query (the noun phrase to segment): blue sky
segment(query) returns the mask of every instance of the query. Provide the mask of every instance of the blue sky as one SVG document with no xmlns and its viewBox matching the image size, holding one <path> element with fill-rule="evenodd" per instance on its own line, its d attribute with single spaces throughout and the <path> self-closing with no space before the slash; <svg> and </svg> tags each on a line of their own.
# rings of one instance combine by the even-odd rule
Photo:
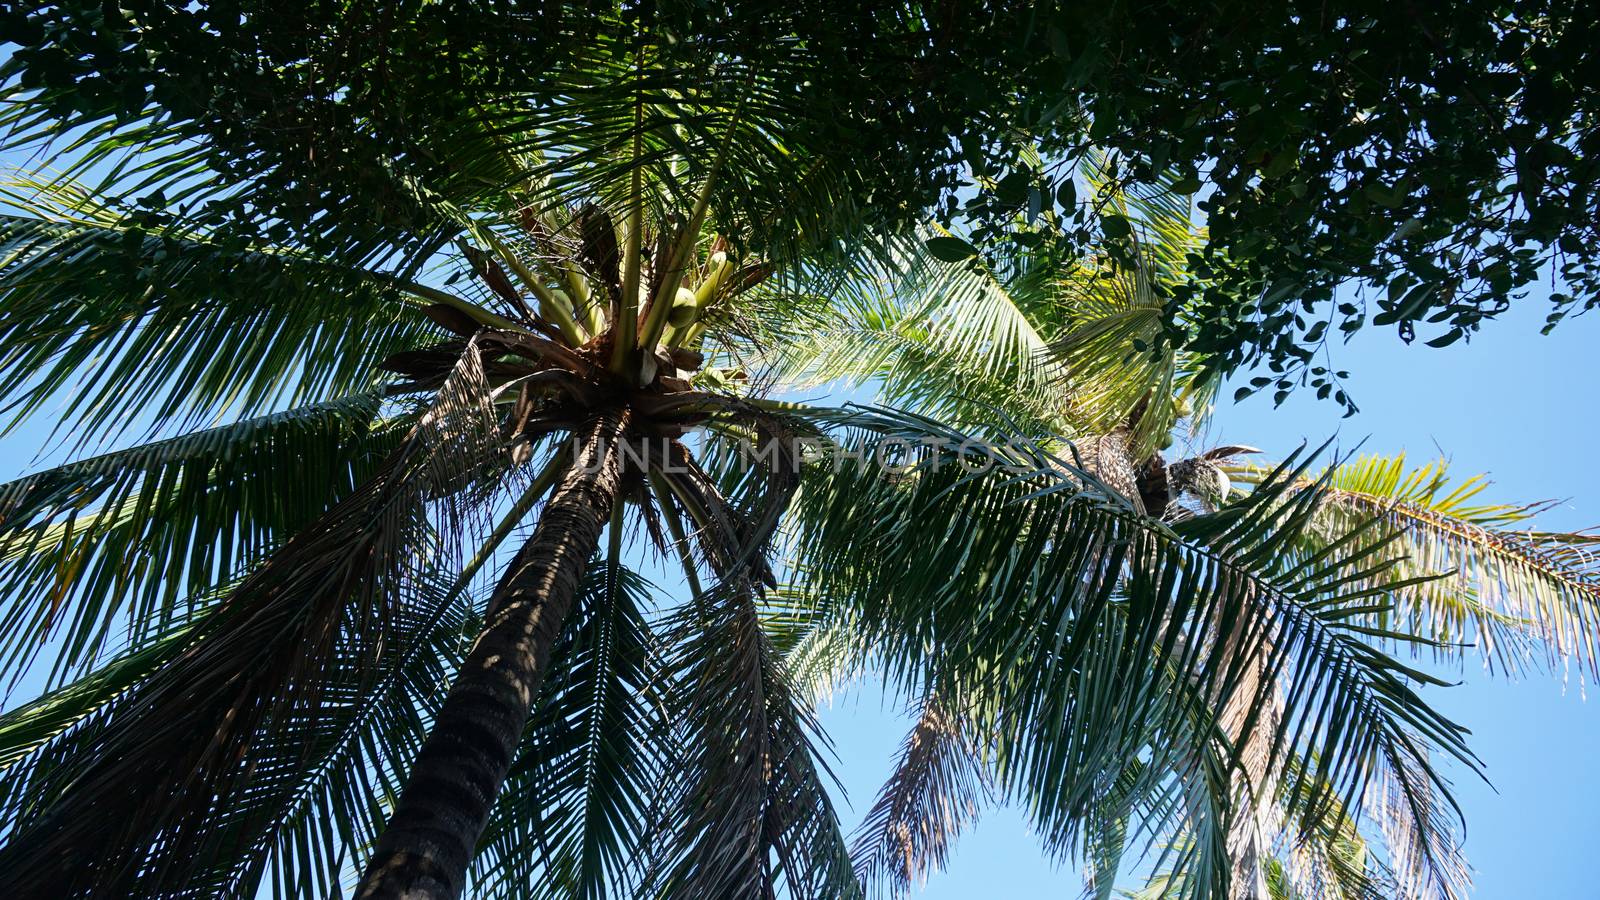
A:
<svg viewBox="0 0 1600 900">
<path fill-rule="evenodd" d="M 1447 455 L 1455 476 L 1489 473 L 1494 483 L 1485 499 L 1515 502 L 1566 500 L 1539 520 L 1545 529 L 1574 530 L 1600 524 L 1600 472 L 1592 462 L 1600 431 L 1584 386 L 1600 355 L 1600 315 L 1570 319 L 1548 337 L 1538 334 L 1548 307 L 1535 295 L 1466 343 L 1439 350 L 1400 343 L 1393 329 L 1365 329 L 1348 345 L 1332 349 L 1335 366 L 1352 372 L 1347 387 L 1362 410 L 1346 420 L 1337 406 L 1301 391 L 1274 410 L 1269 396 L 1256 396 L 1236 405 L 1225 398 L 1201 444 L 1248 443 L 1278 455 L 1337 434 L 1339 446 L 1386 454 L 1404 450 L 1416 463 Z M 1589 856 L 1600 821 L 1600 786 L 1591 767 L 1600 738 L 1600 699 L 1583 700 L 1577 672 L 1510 683 L 1470 662 L 1456 687 L 1430 693 L 1435 704 L 1473 731 L 1472 747 L 1483 760 L 1490 785 L 1459 769 L 1454 780 L 1467 820 L 1466 848 L 1480 900 L 1574 900 L 1599 896 Z M 1017 811 L 992 812 L 957 846 L 949 871 L 931 878 L 920 897 L 930 900 L 1009 895 L 1077 897 L 1083 882 L 1074 866 L 1053 867 L 1041 854 Z M 849 796 L 841 814 L 852 827 L 868 808 L 908 725 L 875 692 L 867 688 L 841 699 L 821 717 L 839 756 L 838 774 Z"/>
</svg>

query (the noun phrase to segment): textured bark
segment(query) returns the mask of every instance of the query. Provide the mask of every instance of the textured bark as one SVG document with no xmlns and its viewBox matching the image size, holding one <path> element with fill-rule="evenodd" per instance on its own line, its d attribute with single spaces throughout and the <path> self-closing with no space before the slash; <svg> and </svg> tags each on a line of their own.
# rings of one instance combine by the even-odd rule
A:
<svg viewBox="0 0 1600 900">
<path fill-rule="evenodd" d="M 1131 502 L 1138 511 L 1145 512 L 1138 479 L 1132 432 L 1127 427 L 1119 427 L 1105 434 L 1076 439 L 1074 443 L 1082 469 Z M 1064 457 L 1070 462 L 1074 458 L 1069 454 Z"/>
<path fill-rule="evenodd" d="M 458 675 L 416 760 L 397 806 L 374 851 L 355 896 L 363 900 L 453 900 L 461 895 L 473 852 L 513 759 L 555 641 L 570 610 L 581 578 L 615 502 L 620 482 L 624 413 L 612 411 L 589 424 L 572 465 L 561 479 L 535 530 L 500 582 L 484 628 Z"/>
<path fill-rule="evenodd" d="M 1138 489 L 1146 514 L 1154 518 L 1164 518 L 1172 498 L 1172 494 L 1168 470 L 1164 457 L 1159 452 L 1140 464 L 1136 474 Z"/>
<path fill-rule="evenodd" d="M 1127 427 L 1120 427 L 1105 434 L 1080 438 L 1074 442 L 1085 470 L 1130 500 L 1137 510 L 1153 518 L 1164 518 L 1176 497 L 1189 485 L 1174 482 L 1164 457 L 1158 452 L 1143 460 L 1136 459 L 1133 433 Z"/>
<path fill-rule="evenodd" d="M 1266 900 L 1269 896 L 1266 867 L 1272 853 L 1272 843 L 1283 827 L 1283 815 L 1276 796 L 1278 787 L 1272 764 L 1272 744 L 1282 723 L 1282 705 L 1276 690 L 1269 686 L 1268 658 L 1271 646 L 1264 639 L 1247 648 L 1233 647 L 1229 654 L 1248 653 L 1239 683 L 1219 712 L 1218 725 L 1234 746 L 1239 765 L 1230 772 L 1232 814 L 1227 837 L 1228 856 L 1232 863 L 1229 900 Z M 1252 711 L 1256 716 L 1254 727 L 1247 731 Z"/>
</svg>

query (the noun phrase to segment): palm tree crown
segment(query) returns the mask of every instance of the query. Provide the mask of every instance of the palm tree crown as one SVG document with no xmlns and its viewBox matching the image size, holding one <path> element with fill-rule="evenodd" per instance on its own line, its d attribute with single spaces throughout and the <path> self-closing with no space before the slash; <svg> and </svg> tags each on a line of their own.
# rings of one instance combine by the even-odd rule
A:
<svg viewBox="0 0 1600 900">
<path fill-rule="evenodd" d="M 1002 270 L 970 261 L 945 261 L 908 243 L 889 272 L 858 284 L 832 325 L 782 347 L 772 363 L 792 385 L 866 384 L 901 413 L 879 413 L 876 431 L 908 435 L 944 428 L 946 438 L 891 479 L 838 473 L 803 489 L 796 510 L 794 558 L 815 627 L 808 672 L 822 682 L 875 665 L 920 716 L 856 843 L 857 869 L 871 886 L 899 893 L 942 865 L 958 833 L 996 794 L 1024 806 L 1051 852 L 1084 861 L 1104 896 L 1129 845 L 1162 847 L 1143 896 L 1305 897 L 1460 896 L 1467 887 L 1438 756 L 1472 762 L 1456 726 L 1428 711 L 1412 687 L 1436 680 L 1386 652 L 1422 646 L 1449 660 L 1476 642 L 1489 664 L 1511 671 L 1566 657 L 1594 671 L 1596 578 L 1587 536 L 1519 531 L 1539 507 L 1480 505 L 1481 477 L 1452 485 L 1442 463 L 1408 470 L 1402 457 L 1347 459 L 1316 469 L 1308 456 L 1276 467 L 1249 461 L 1255 448 L 1222 445 L 1169 461 L 1175 424 L 1203 422 L 1217 386 L 1203 359 L 1165 349 L 1160 335 L 1163 300 L 1201 236 L 1179 191 L 1128 195 L 1103 176 L 1104 157 L 1082 174 L 1085 192 L 1134 226 L 1133 265 L 1092 258 L 1066 268 L 1021 257 Z M 986 447 L 974 437 L 1004 438 L 1006 466 L 953 464 L 950 447 Z"/>
<path fill-rule="evenodd" d="M 723 59 L 714 73 L 688 73 L 669 60 L 672 37 L 624 17 L 601 22 L 590 53 L 521 84 L 442 106 L 426 73 L 407 66 L 390 86 L 426 110 L 405 149 L 355 142 L 373 184 L 352 187 L 347 207 L 292 214 L 282 190 L 298 132 L 257 134 L 267 149 L 241 172 L 226 141 L 198 137 L 180 116 L 101 123 L 60 150 L 61 174 L 28 173 L 9 184 L 0 267 L 0 358 L 15 423 L 75 390 L 60 423 L 84 441 L 126 435 L 137 416 L 157 438 L 51 468 L 0 487 L 6 662 L 50 661 L 54 690 L 4 717 L 3 856 L 15 891 L 197 895 L 251 894 L 269 873 L 279 892 L 326 896 L 353 864 L 365 866 L 359 896 L 456 896 L 463 892 L 588 894 L 629 885 L 676 895 L 835 894 L 854 882 L 811 748 L 808 715 L 787 692 L 753 604 L 768 582 L 764 548 L 793 480 L 793 466 L 774 458 L 742 485 L 713 482 L 680 436 L 704 424 L 776 438 L 791 426 L 740 396 L 739 354 L 805 313 L 773 274 L 803 251 L 815 259 L 855 234 L 848 198 L 834 196 L 842 160 L 810 152 L 787 106 L 785 60 Z M 627 533 L 645 534 L 693 574 L 692 602 L 662 610 L 620 557 Z M 476 577 L 529 517 L 537 523 L 483 598 Z M 18 144 L 52 119 L 49 107 L 19 103 L 5 120 Z"/>
</svg>

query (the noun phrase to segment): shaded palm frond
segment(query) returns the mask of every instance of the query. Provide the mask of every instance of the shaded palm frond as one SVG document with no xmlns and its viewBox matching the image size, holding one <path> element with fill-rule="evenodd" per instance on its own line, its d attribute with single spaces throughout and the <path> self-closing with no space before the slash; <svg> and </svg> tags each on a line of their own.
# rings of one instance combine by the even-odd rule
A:
<svg viewBox="0 0 1600 900">
<path fill-rule="evenodd" d="M 252 752 L 255 763 L 232 803 L 211 818 L 198 857 L 187 867 L 180 892 L 210 896 L 251 896 L 263 878 L 270 878 L 277 897 L 324 897 L 339 891 L 339 880 L 354 851 L 369 844 L 383 823 L 384 799 L 399 787 L 396 766 L 426 733 L 424 711 L 443 683 L 464 639 L 470 604 L 461 602 L 465 578 L 448 585 L 429 577 L 418 579 L 414 603 L 399 612 L 388 640 L 376 655 L 356 642 L 341 641 L 320 674 L 318 706 L 262 732 Z M 121 711 L 116 702 L 207 632 L 203 617 L 224 612 L 216 603 L 142 649 L 126 653 L 80 679 L 6 715 L 0 722 L 4 743 L 0 764 L 22 763 L 23 775 L 8 781 L 4 807 L 23 802 L 56 763 L 106 735 Z M 63 740 L 45 744 L 71 729 Z"/>
<path fill-rule="evenodd" d="M 421 746 L 442 693 L 481 624 L 481 608 L 471 589 L 478 573 L 548 491 L 566 458 L 557 450 L 449 584 L 434 576 L 418 580 L 413 603 L 400 611 L 389 639 L 374 658 L 369 650 L 356 644 L 325 669 L 329 682 L 319 688 L 325 700 L 301 719 L 270 735 L 281 743 L 271 764 L 257 765 L 243 799 L 212 820 L 214 827 L 205 859 L 211 868 L 190 875 L 190 886 L 212 895 L 250 896 L 267 877 L 277 897 L 318 898 L 340 893 L 340 879 L 376 840 L 413 759 Z"/>
<path fill-rule="evenodd" d="M 183 599 L 201 596 L 292 534 L 368 478 L 411 426 L 409 416 L 380 420 L 378 397 L 361 394 L 324 404 L 302 407 L 64 464 L 0 485 L 0 596 L 6 597 L 0 656 L 15 673 L 48 641 L 59 641 L 56 670 L 60 673 L 91 663 L 120 629 L 134 645 L 184 616 Z"/>
<path fill-rule="evenodd" d="M 183 652 L 193 638 L 206 611 L 197 610 L 187 619 L 104 661 L 91 672 L 0 715 L 0 772 L 20 763 L 60 734 L 98 713 L 151 673 Z M 7 790 L 0 793 L 0 808 L 11 808 L 10 790 L 25 787 L 22 778 L 7 781 Z"/>
<path fill-rule="evenodd" d="M 876 888 L 882 896 L 904 896 L 925 881 L 929 873 L 943 869 L 960 833 L 973 822 L 993 792 L 979 749 L 957 712 L 947 710 L 934 698 L 925 698 L 916 723 L 902 745 L 897 764 L 866 815 L 851 849 L 858 876 L 869 889 Z"/>
<path fill-rule="evenodd" d="M 60 400 L 59 424 L 81 443 L 133 427 L 153 428 L 172 423 L 185 427 L 225 414 L 254 415 L 283 405 L 323 401 L 373 388 L 375 364 L 391 354 L 418 346 L 438 331 L 394 283 L 364 268 L 263 242 L 214 234 L 184 218 L 108 206 L 88 193 L 72 193 L 64 186 L 36 185 L 39 195 L 14 194 L 3 199 L 23 213 L 0 218 L 0 370 L 7 374 L 1 396 L 9 428 Z"/>
<path fill-rule="evenodd" d="M 591 566 L 581 589 L 578 606 L 556 651 L 520 751 L 486 828 L 474 866 L 472 896 L 518 898 L 592 898 L 629 896 L 642 877 L 648 853 L 644 837 L 666 767 L 681 753 L 665 740 L 669 729 L 660 689 L 657 639 L 645 616 L 650 606 L 650 583 L 612 560 Z"/>
<path fill-rule="evenodd" d="M 840 611 L 817 606 L 804 587 L 781 585 L 763 594 L 761 606 L 763 628 L 789 674 L 790 681 L 808 704 L 816 707 L 829 702 L 851 682 L 866 675 L 872 660 L 871 649 L 862 641 L 859 633 Z"/>
<path fill-rule="evenodd" d="M 229 593 L 181 653 L 114 700 L 96 726 L 65 732 L 61 751 L 26 773 L 27 787 L 4 812 L 11 837 L 1 852 L 13 883 L 26 892 L 40 885 L 88 890 L 176 890 L 210 865 L 206 831 L 173 827 L 179 822 L 224 815 L 248 794 L 252 773 L 291 742 L 275 741 L 303 726 L 340 681 L 335 674 L 349 653 L 370 662 L 395 640 L 395 623 L 424 600 L 418 593 L 433 559 L 452 551 L 450 537 L 465 527 L 472 498 L 447 502 L 437 530 L 427 507 L 443 484 L 460 491 L 461 476 L 498 463 L 499 431 L 483 386 L 483 368 L 471 343 L 453 375 L 409 435 L 368 481 L 294 536 Z"/>
<path fill-rule="evenodd" d="M 772 258 L 790 258 L 798 248 L 826 255 L 862 236 L 868 219 L 859 172 L 877 161 L 853 151 L 849 131 L 805 98 L 838 67 L 805 40 L 763 41 L 758 56 L 748 55 L 750 35 L 794 28 L 793 11 L 775 7 L 730 10 L 713 21 L 694 13 L 690 41 L 678 9 L 642 18 L 622 8 L 558 3 L 508 16 L 501 7 L 420 10 L 325 9 L 298 18 L 295 28 L 280 31 L 281 9 L 250 3 L 238 10 L 248 49 L 220 35 L 201 11 L 165 10 L 161 26 L 109 27 L 138 55 L 168 61 L 180 50 L 167 44 L 186 34 L 183 58 L 231 71 L 218 89 L 229 98 L 205 109 L 173 101 L 183 77 L 164 63 L 114 74 L 166 100 L 133 115 L 72 84 L 16 84 L 14 64 L 4 69 L 10 103 L 0 127 L 11 146 L 43 149 L 61 160 L 66 174 L 103 173 L 106 194 L 142 198 L 154 208 L 195 210 L 228 231 L 270 230 L 281 242 L 344 260 L 391 252 L 412 261 L 428 256 L 428 244 L 471 233 L 471 218 L 490 211 L 502 220 L 592 201 L 623 220 L 638 196 L 653 209 L 687 210 L 714 170 L 719 187 L 706 220 L 737 244 Z M 452 59 L 451 77 L 440 78 L 437 59 Z"/>
<path fill-rule="evenodd" d="M 376 652 L 359 641 L 341 641 L 319 674 L 318 704 L 273 723 L 250 750 L 254 765 L 232 803 L 208 818 L 208 833 L 198 861 L 186 877 L 186 889 L 216 896 L 251 896 L 264 880 L 272 885 L 274 897 L 309 899 L 337 894 L 349 865 L 381 832 L 389 800 L 402 786 L 406 766 L 427 733 L 427 711 L 447 681 L 472 633 L 471 598 L 463 593 L 464 582 L 435 576 L 416 578 L 412 593 L 388 627 L 389 637 Z"/>
<path fill-rule="evenodd" d="M 1348 537 L 1314 559 L 1287 553 L 1311 522 L 1321 491 L 1293 486 L 1304 469 L 1279 471 L 1260 495 L 1171 528 L 1140 517 L 1087 478 L 1061 475 L 1066 465 L 1034 450 L 1013 450 L 1009 468 L 975 472 L 939 450 L 929 450 L 921 465 L 894 478 L 866 467 L 829 472 L 801 492 L 797 547 L 817 590 L 849 604 L 893 672 L 929 672 L 935 688 L 955 697 L 984 696 L 995 705 L 996 771 L 1009 790 L 1025 792 L 1046 841 L 1072 847 L 1096 801 L 1135 758 L 1160 753 L 1145 783 L 1153 794 L 1196 743 L 1191 735 L 1214 733 L 1214 714 L 1238 691 L 1248 698 L 1242 733 L 1268 727 L 1261 714 L 1267 689 L 1281 691 L 1283 716 L 1269 731 L 1270 767 L 1290 779 L 1289 797 L 1308 779 L 1321 787 L 1292 814 L 1307 827 L 1315 824 L 1328 796 L 1351 803 L 1380 771 L 1393 773 L 1416 811 L 1445 786 L 1426 757 L 1429 747 L 1470 762 L 1459 728 L 1428 708 L 1412 685 L 1438 682 L 1371 648 L 1362 614 L 1385 604 L 1384 590 L 1351 581 L 1348 572 L 1387 565 Z M 860 417 L 872 441 L 887 433 L 929 432 L 932 425 L 910 417 L 881 413 Z M 1283 769 L 1292 752 L 1318 753 L 1318 771 L 1304 775 Z M 965 435 L 942 428 L 932 434 L 943 448 L 973 446 Z M 1270 676 L 1258 685 L 1243 677 L 1252 658 Z M 1185 673 L 1188 690 L 1173 692 L 1167 668 Z"/>
<path fill-rule="evenodd" d="M 752 593 L 707 594 L 705 618 L 686 615 L 669 629 L 674 690 L 670 702 L 679 729 L 674 738 L 691 752 L 671 791 L 664 836 L 672 848 L 658 878 L 666 897 L 771 896 L 782 886 L 794 897 L 851 897 L 860 893 L 824 780 L 828 771 L 817 761 L 816 726 L 808 710 L 799 703 L 779 659 L 763 633 Z"/>
<path fill-rule="evenodd" d="M 792 490 L 797 472 L 787 445 L 741 482 L 755 487 L 731 494 L 749 500 L 731 503 L 700 469 L 661 472 L 672 486 L 672 497 L 694 525 L 717 583 L 673 616 L 663 631 L 671 683 L 667 707 L 677 725 L 672 739 L 690 753 L 669 784 L 659 816 L 665 850 L 651 875 L 651 883 L 667 897 L 772 896 L 781 888 L 793 897 L 849 897 L 861 894 L 824 780 L 828 770 L 818 759 L 816 725 L 764 629 L 757 598 L 771 579 L 762 553 L 777 520 L 766 513 Z M 788 432 L 776 418 L 755 416 L 767 441 L 783 441 Z"/>
</svg>

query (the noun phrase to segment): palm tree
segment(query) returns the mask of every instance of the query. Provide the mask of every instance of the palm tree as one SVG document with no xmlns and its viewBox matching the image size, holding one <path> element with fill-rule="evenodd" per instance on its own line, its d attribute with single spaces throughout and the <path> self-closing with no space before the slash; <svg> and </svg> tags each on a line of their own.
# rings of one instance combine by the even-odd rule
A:
<svg viewBox="0 0 1600 900">
<path fill-rule="evenodd" d="M 1433 760 L 1442 753 L 1471 763 L 1456 727 L 1424 709 L 1411 685 L 1437 681 L 1385 652 L 1410 645 L 1456 661 L 1475 642 L 1490 665 L 1514 672 L 1541 660 L 1575 659 L 1594 672 L 1600 582 L 1589 536 L 1525 531 L 1538 506 L 1480 505 L 1481 477 L 1453 485 L 1442 463 L 1407 469 L 1402 457 L 1347 459 L 1319 468 L 1304 457 L 1275 466 L 1241 462 L 1254 448 L 1225 445 L 1168 461 L 1177 425 L 1204 423 L 1218 382 L 1202 357 L 1174 352 L 1161 341 L 1163 307 L 1201 236 L 1182 193 L 1119 191 L 1101 158 L 1083 173 L 1085 193 L 1100 212 L 1132 224 L 1134 259 L 963 261 L 962 241 L 936 230 L 876 280 L 859 283 L 834 324 L 784 348 L 773 364 L 791 386 L 866 385 L 900 413 L 878 413 L 875 431 L 908 438 L 945 430 L 937 449 L 912 455 L 896 478 L 858 469 L 802 488 L 792 543 L 799 604 L 812 618 L 795 667 L 825 690 L 844 674 L 876 666 L 908 700 L 917 720 L 854 845 L 858 870 L 868 887 L 899 894 L 943 864 L 958 835 L 996 793 L 1024 805 L 1050 852 L 1083 860 L 1100 897 L 1108 895 L 1127 846 L 1159 846 L 1144 897 L 1461 897 L 1468 875 L 1452 838 L 1452 808 Z M 953 465 L 950 446 L 988 447 L 1005 443 L 1003 469 Z"/>
<path fill-rule="evenodd" d="M 773 275 L 787 260 L 855 238 L 846 153 L 818 154 L 787 90 L 810 62 L 798 46 L 755 60 L 711 52 L 705 71 L 685 66 L 674 34 L 613 10 L 532 82 L 439 85 L 431 61 L 396 59 L 369 107 L 308 95 L 301 128 L 250 120 L 239 155 L 234 133 L 154 105 L 142 118 L 94 120 L 62 136 L 58 105 L 75 87 L 25 85 L 5 118 L 13 147 L 38 141 L 58 168 L 9 182 L 0 261 L 0 359 L 12 426 L 66 398 L 58 425 L 82 445 L 148 428 L 145 440 L 49 468 L 0 487 L 5 663 L 15 672 L 48 661 L 52 691 L 3 717 L 2 859 L 13 894 L 250 894 L 270 872 L 280 893 L 326 896 L 353 861 L 364 866 L 357 897 L 456 897 L 470 880 L 484 890 L 592 893 L 633 880 L 674 895 L 841 894 L 854 882 L 810 745 L 809 719 L 788 691 L 756 616 L 768 538 L 795 478 L 781 455 L 739 485 L 711 481 L 680 436 L 705 423 L 773 438 L 791 426 L 738 395 L 738 355 L 806 314 Z M 642 534 L 710 579 L 677 614 L 646 615 L 648 591 L 621 561 L 626 535 Z M 479 604 L 474 580 L 536 509 L 535 524 Z M 386 23 L 385 39 L 431 41 L 431 19 Z M 282 85 L 328 61 L 315 56 L 269 74 Z M 328 184 L 304 186 L 306 157 Z"/>
</svg>

